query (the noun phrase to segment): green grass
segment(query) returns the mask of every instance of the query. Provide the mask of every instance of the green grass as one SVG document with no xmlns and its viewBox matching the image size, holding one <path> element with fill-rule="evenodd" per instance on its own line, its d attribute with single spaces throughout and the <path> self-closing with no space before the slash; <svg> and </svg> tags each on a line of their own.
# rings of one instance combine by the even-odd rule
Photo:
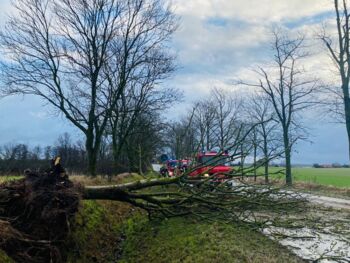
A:
<svg viewBox="0 0 350 263">
<path fill-rule="evenodd" d="M 11 181 L 16 180 L 23 178 L 23 176 L 0 176 L 0 184 L 2 183 Z"/>
<path fill-rule="evenodd" d="M 137 262 L 150 262 L 157 263 L 196 262 L 201 263 L 210 262 L 214 263 L 225 262 L 247 262 L 256 263 L 264 262 L 269 263 L 276 262 L 304 262 L 292 254 L 283 247 L 259 233 L 242 225 L 226 224 L 222 223 L 196 222 L 187 218 L 177 218 L 175 219 L 165 220 L 158 222 L 149 222 L 140 220 L 136 221 L 130 219 L 125 231 L 126 238 L 124 242 L 121 263 Z"/>
<path fill-rule="evenodd" d="M 294 181 L 310 183 L 337 187 L 350 188 L 350 168 L 293 168 L 292 173 Z M 272 178 L 277 178 L 284 179 L 284 175 L 273 175 Z M 274 168 L 270 168 L 270 172 L 274 172 L 282 168 L 276 168 L 272 167 Z"/>
<path fill-rule="evenodd" d="M 72 263 L 115 262 L 117 250 L 119 250 L 121 238 L 120 239 L 121 228 L 125 219 L 131 216 L 130 211 L 130 206 L 124 203 L 108 201 L 102 201 L 86 200 L 82 202 L 80 211 L 77 213 L 75 222 L 72 228 L 72 232 L 67 244 L 68 252 L 68 263 Z"/>
<path fill-rule="evenodd" d="M 130 214 L 130 207 L 118 202 L 84 201 L 73 229 L 71 240 L 67 245 L 69 252 L 68 262 L 76 263 L 111 262 L 131 263 L 146 262 L 159 263 L 194 262 L 203 263 L 208 262 L 217 263 L 226 262 L 273 263 L 282 262 L 304 262 L 292 254 L 285 248 L 261 234 L 243 225 L 204 222 L 186 218 L 180 218 L 150 222 L 145 214 L 135 211 Z"/>
</svg>

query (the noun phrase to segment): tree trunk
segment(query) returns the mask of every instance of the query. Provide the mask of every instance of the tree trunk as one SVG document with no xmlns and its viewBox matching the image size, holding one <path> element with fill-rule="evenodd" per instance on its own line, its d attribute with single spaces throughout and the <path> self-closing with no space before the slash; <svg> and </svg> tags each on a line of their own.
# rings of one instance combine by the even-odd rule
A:
<svg viewBox="0 0 350 263">
<path fill-rule="evenodd" d="M 289 147 L 288 147 L 285 152 L 285 156 L 286 170 L 286 183 L 288 186 L 292 186 L 292 181 L 291 164 L 291 153 Z"/>
<path fill-rule="evenodd" d="M 138 148 L 139 160 L 139 166 L 138 164 L 139 168 L 139 174 L 142 175 L 143 175 L 142 166 L 142 149 L 141 144 L 140 142 L 138 146 L 139 150 Z"/>
<path fill-rule="evenodd" d="M 92 135 L 88 135 L 86 141 L 86 148 L 88 163 L 88 171 L 87 171 L 89 175 L 94 176 L 96 175 L 96 161 L 93 144 L 93 140 Z"/>
<path fill-rule="evenodd" d="M 349 161 L 350 164 L 350 101 L 348 92 L 346 92 L 343 86 L 344 98 L 344 103 L 345 115 L 346 127 L 348 139 L 348 151 L 349 157 L 348 155 Z"/>
<path fill-rule="evenodd" d="M 97 157 L 95 152 L 94 151 L 94 150 L 89 149 L 91 150 L 87 150 L 88 162 L 88 174 L 91 176 L 96 176 L 96 169 Z"/>
<path fill-rule="evenodd" d="M 347 132 L 348 138 L 348 151 L 349 157 L 348 155 L 349 161 L 349 165 L 350 163 L 350 120 L 349 120 L 346 125 Z"/>
<path fill-rule="evenodd" d="M 269 163 L 266 159 L 264 170 L 266 171 L 264 171 L 265 175 L 265 183 L 268 184 L 269 182 L 269 176 L 268 178 L 269 170 Z"/>
<path fill-rule="evenodd" d="M 207 139 L 206 146 L 206 151 L 210 151 L 210 134 L 209 127 L 207 127 L 206 135 Z"/>
<path fill-rule="evenodd" d="M 256 183 L 257 177 L 256 165 L 257 155 L 257 147 L 258 146 L 254 145 L 254 180 Z"/>
<path fill-rule="evenodd" d="M 257 170 L 256 172 L 257 167 L 256 163 L 257 159 L 257 146 L 258 148 L 257 141 L 257 137 L 256 130 L 254 127 L 253 134 L 253 158 L 254 166 L 253 164 L 254 170 L 254 180 L 256 183 L 257 177 Z"/>
<path fill-rule="evenodd" d="M 240 148 L 242 149 L 240 149 L 241 151 L 240 163 L 241 175 L 242 181 L 244 178 L 244 161 L 245 157 L 243 151 L 243 145 L 242 143 Z"/>
<path fill-rule="evenodd" d="M 288 129 L 284 127 L 283 132 L 284 146 L 285 156 L 286 174 L 286 185 L 291 186 L 292 186 L 292 182 L 291 163 L 291 150 L 288 133 Z"/>
<path fill-rule="evenodd" d="M 99 151 L 101 138 L 100 136 L 94 136 L 93 132 L 89 132 L 87 135 L 86 143 L 86 147 L 88 162 L 88 174 L 91 176 L 96 176 L 96 168 L 98 152 Z"/>
<path fill-rule="evenodd" d="M 122 160 L 120 160 L 121 155 L 121 151 L 122 151 L 120 143 L 117 138 L 116 132 L 113 128 L 112 133 L 112 146 L 113 162 L 114 170 L 115 168 L 115 173 L 118 173 L 120 168 L 119 162 Z"/>
<path fill-rule="evenodd" d="M 268 184 L 269 182 L 269 167 L 270 163 L 269 160 L 269 156 L 267 146 L 267 142 L 268 141 L 264 140 L 264 159 L 265 165 L 264 163 L 265 171 L 265 183 Z"/>
<path fill-rule="evenodd" d="M 132 193 L 129 191 L 140 190 L 154 186 L 161 186 L 176 183 L 180 180 L 180 177 L 170 177 L 172 178 L 152 179 L 142 180 L 124 184 L 119 185 L 99 186 L 85 186 L 83 189 L 82 199 L 111 200 L 124 201 L 128 199 L 128 195 Z"/>
<path fill-rule="evenodd" d="M 132 148 L 132 143 L 127 142 L 126 147 L 126 151 L 128 162 L 129 172 L 138 172 L 138 159 L 137 150 L 133 149 Z"/>
<path fill-rule="evenodd" d="M 264 169 L 265 183 L 268 184 L 269 182 L 269 160 L 268 147 L 267 136 L 264 135 L 264 149 L 263 147 L 264 155 Z"/>
</svg>

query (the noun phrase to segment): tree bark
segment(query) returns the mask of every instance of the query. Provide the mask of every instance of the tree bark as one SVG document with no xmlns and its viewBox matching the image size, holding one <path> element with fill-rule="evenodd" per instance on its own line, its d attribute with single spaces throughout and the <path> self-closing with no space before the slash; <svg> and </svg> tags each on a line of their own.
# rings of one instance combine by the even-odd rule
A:
<svg viewBox="0 0 350 263">
<path fill-rule="evenodd" d="M 243 146 L 243 142 L 240 146 L 241 154 L 240 159 L 240 163 L 241 175 L 242 181 L 244 178 L 244 165 L 245 157 L 243 152 L 244 152 Z"/>
<path fill-rule="evenodd" d="M 255 144 L 254 147 L 254 181 L 258 180 L 257 179 L 257 173 L 256 168 L 257 164 L 256 166 L 257 156 L 257 148 Z"/>
<path fill-rule="evenodd" d="M 96 171 L 97 157 L 96 153 L 94 149 L 88 149 L 87 147 L 88 164 L 88 174 L 91 176 L 96 176 Z"/>
<path fill-rule="evenodd" d="M 86 143 L 86 148 L 88 163 L 88 174 L 91 176 L 96 176 L 96 167 L 99 149 L 100 149 L 101 137 L 100 135 L 94 135 L 93 132 L 87 134 Z"/>
<path fill-rule="evenodd" d="M 142 175 L 143 175 L 142 162 L 142 150 L 141 143 L 139 143 L 138 148 L 138 153 L 139 157 L 138 160 L 139 158 L 138 162 L 139 174 Z"/>
<path fill-rule="evenodd" d="M 286 174 L 286 185 L 291 186 L 292 186 L 292 180 L 291 163 L 291 152 L 289 139 L 288 132 L 287 130 L 286 132 L 284 128 L 283 134 L 284 140 L 285 156 Z"/>
<path fill-rule="evenodd" d="M 346 123 L 346 127 L 348 139 L 348 152 L 349 156 L 348 157 L 350 163 L 350 103 L 349 92 L 344 89 L 349 89 L 343 87 L 344 99 L 345 118 Z"/>
<path fill-rule="evenodd" d="M 257 163 L 256 165 L 257 157 L 257 149 L 258 145 L 257 138 L 256 129 L 254 129 L 253 132 L 253 157 L 254 167 L 253 165 L 254 169 L 254 181 L 258 180 L 257 179 Z"/>
<path fill-rule="evenodd" d="M 93 135 L 89 134 L 91 135 L 87 135 L 86 142 L 86 148 L 88 163 L 88 174 L 92 176 L 95 176 L 96 174 L 96 163 L 97 161 L 95 157 L 93 156 L 95 156 L 93 144 Z"/>
<path fill-rule="evenodd" d="M 207 138 L 206 147 L 206 151 L 210 151 L 210 128 L 211 127 L 207 126 L 206 136 Z"/>
<path fill-rule="evenodd" d="M 264 170 L 265 182 L 267 185 L 269 182 L 269 162 L 266 160 L 264 168 L 265 172 Z"/>
<path fill-rule="evenodd" d="M 269 183 L 269 161 L 267 141 L 264 138 L 264 171 L 265 183 Z"/>
</svg>

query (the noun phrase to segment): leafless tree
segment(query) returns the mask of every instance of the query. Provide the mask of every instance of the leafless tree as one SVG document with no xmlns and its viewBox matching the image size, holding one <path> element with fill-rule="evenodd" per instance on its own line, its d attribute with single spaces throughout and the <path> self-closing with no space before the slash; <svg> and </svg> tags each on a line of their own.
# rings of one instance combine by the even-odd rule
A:
<svg viewBox="0 0 350 263">
<path fill-rule="evenodd" d="M 242 105 L 244 104 L 242 98 L 235 93 L 218 88 L 213 88 L 209 96 L 195 103 L 194 108 L 193 125 L 195 132 L 194 133 L 198 146 L 195 151 L 209 151 L 215 149 L 219 152 L 230 151 L 230 153 L 240 158 L 240 167 L 243 172 L 244 163 L 251 149 L 250 145 L 247 140 L 242 140 L 242 135 L 252 127 L 246 123 L 242 114 Z"/>
<path fill-rule="evenodd" d="M 255 84 L 241 82 L 244 84 L 258 88 L 262 93 L 266 95 L 273 109 L 282 132 L 286 170 L 286 185 L 292 185 L 291 156 L 293 147 L 298 140 L 305 139 L 305 130 L 301 122 L 302 118 L 300 113 L 313 105 L 315 101 L 312 96 L 317 87 L 317 82 L 314 78 L 310 78 L 306 73 L 301 64 L 302 60 L 308 56 L 304 49 L 303 45 L 304 39 L 303 35 L 292 38 L 279 30 L 273 32 L 273 37 L 272 48 L 274 52 L 272 66 L 259 67 L 256 71 L 259 77 L 259 82 Z"/>
<path fill-rule="evenodd" d="M 347 5 L 348 1 L 346 0 L 338 1 L 340 0 L 334 0 L 334 6 L 336 21 L 336 36 L 332 36 L 331 34 L 327 34 L 326 30 L 324 29 L 319 36 L 327 49 L 333 62 L 336 67 L 340 81 L 340 87 L 335 87 L 330 89 L 333 95 L 334 100 L 332 102 L 333 107 L 331 111 L 336 113 L 336 117 L 340 117 L 340 121 L 345 122 L 348 138 L 348 144 L 349 159 L 350 157 L 350 94 L 349 90 L 350 68 L 350 29 L 349 22 L 350 16 Z"/>
<path fill-rule="evenodd" d="M 242 101 L 237 95 L 218 88 L 214 88 L 211 93 L 213 104 L 215 111 L 214 129 L 215 141 L 216 141 L 215 145 L 219 147 L 221 151 L 225 151 L 225 147 L 229 146 L 235 136 L 237 136 L 236 132 L 241 122 L 240 110 L 242 106 Z"/>
<path fill-rule="evenodd" d="M 107 135 L 111 135 L 113 155 L 115 165 L 118 166 L 121 160 L 120 159 L 122 152 L 129 137 L 133 135 L 132 133 L 136 130 L 142 129 L 142 127 L 136 127 L 139 123 L 140 116 L 159 114 L 172 105 L 176 100 L 180 99 L 181 94 L 177 90 L 168 88 L 164 89 L 158 89 L 151 86 L 147 88 L 139 90 L 135 88 L 126 90 L 126 94 L 122 94 L 122 99 L 114 105 L 112 115 L 110 119 L 109 129 L 107 129 Z M 161 124 L 159 127 L 159 123 L 156 122 L 152 124 L 160 130 L 162 129 Z"/>
<path fill-rule="evenodd" d="M 205 150 L 209 151 L 214 145 L 214 134 L 213 130 L 215 125 L 216 114 L 214 106 L 212 100 L 207 98 L 195 103 L 194 122 L 199 132 L 200 142 L 201 146 L 201 150 Z"/>
<path fill-rule="evenodd" d="M 263 94 L 254 94 L 248 102 L 245 107 L 247 113 L 248 113 L 250 122 L 255 123 L 259 123 L 254 130 L 255 131 L 254 136 L 254 162 L 255 166 L 258 166 L 257 162 L 263 161 L 264 165 L 264 172 L 265 182 L 268 183 L 269 181 L 269 170 L 270 160 L 277 158 L 281 156 L 283 152 L 282 147 L 281 135 L 278 123 L 275 119 L 276 119 L 274 110 L 271 106 L 269 99 Z M 256 152 L 262 152 L 262 159 L 258 161 L 256 159 Z"/>
<path fill-rule="evenodd" d="M 164 128 L 159 125 L 161 123 L 158 114 L 151 114 L 143 113 L 137 118 L 134 126 L 126 140 L 124 151 L 126 155 L 130 171 L 136 171 L 142 174 L 150 168 L 151 164 L 151 160 L 156 156 L 157 150 L 163 146 L 162 133 Z"/>
<path fill-rule="evenodd" d="M 102 137 L 113 111 L 113 107 L 121 98 L 127 86 L 135 75 L 140 77 L 133 83 L 142 82 L 151 71 L 153 84 L 172 70 L 172 57 L 164 51 L 164 45 L 176 28 L 176 19 L 168 6 L 162 0 L 130 0 L 126 1 L 118 0 L 18 0 L 15 5 L 17 11 L 16 16 L 12 16 L 0 36 L 0 45 L 6 56 L 2 64 L 3 89 L 5 94 L 33 94 L 41 97 L 63 115 L 85 135 L 85 145 L 88 157 L 88 169 L 90 174 L 94 175 L 96 170 L 96 163 Z"/>
<path fill-rule="evenodd" d="M 120 94 L 120 98 L 116 103 L 112 101 L 110 107 L 112 110 L 112 115 L 110 119 L 110 132 L 112 139 L 112 146 L 115 164 L 117 164 L 119 156 L 128 137 L 140 115 L 162 110 L 170 107 L 175 100 L 179 99 L 180 95 L 177 90 L 169 88 L 160 88 L 158 84 L 169 76 L 175 70 L 174 60 L 174 56 L 168 51 L 166 44 L 177 26 L 176 20 L 169 9 L 165 10 L 162 1 L 141 1 L 132 1 L 127 7 L 127 12 L 129 19 L 123 33 L 124 36 L 121 43 L 118 39 L 113 44 L 112 49 L 113 53 L 119 55 L 114 57 L 113 63 L 108 68 L 108 81 L 112 91 L 125 90 Z"/>
<path fill-rule="evenodd" d="M 41 158 L 42 150 L 41 146 L 39 145 L 36 146 L 32 149 L 31 154 L 32 155 L 31 158 L 35 160 L 39 160 Z"/>
<path fill-rule="evenodd" d="M 199 132 L 197 131 L 197 127 L 194 122 L 194 115 L 196 110 L 195 108 L 190 112 L 184 116 L 178 121 L 168 120 L 167 127 L 167 131 L 165 141 L 167 142 L 167 146 L 170 150 L 172 155 L 173 156 L 178 159 L 190 158 L 201 150 L 201 145 L 199 137 Z"/>
</svg>

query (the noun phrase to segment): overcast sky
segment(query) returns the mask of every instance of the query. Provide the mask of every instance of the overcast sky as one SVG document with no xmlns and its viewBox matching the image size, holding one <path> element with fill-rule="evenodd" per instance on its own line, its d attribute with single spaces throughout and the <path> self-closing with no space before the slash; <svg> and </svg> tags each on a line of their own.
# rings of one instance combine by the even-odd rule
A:
<svg viewBox="0 0 350 263">
<path fill-rule="evenodd" d="M 293 33 L 301 31 L 307 35 L 308 42 L 312 47 L 312 57 L 308 60 L 306 68 L 314 72 L 319 77 L 328 81 L 337 81 L 337 76 L 329 70 L 330 62 L 321 45 L 315 38 L 317 31 L 323 23 L 330 25 L 330 31 L 333 20 L 332 0 L 173 0 L 175 11 L 181 18 L 180 27 L 173 39 L 173 46 L 177 53 L 180 68 L 171 80 L 163 84 L 183 89 L 186 98 L 185 105 L 177 105 L 172 112 L 175 116 L 179 115 L 189 104 L 200 96 L 205 96 L 212 87 L 233 88 L 234 78 L 249 78 L 253 67 L 268 60 L 269 50 L 270 31 L 273 26 L 280 26 L 288 29 Z M 22 142 L 34 145 L 39 144 L 43 145 L 52 144 L 59 135 L 66 131 L 72 133 L 77 139 L 81 134 L 64 119 L 50 114 L 50 108 L 44 105 L 42 101 L 36 98 L 13 97 L 0 100 L 0 144 L 11 142 Z M 329 119 L 315 117 L 307 120 L 307 124 L 310 129 L 310 142 L 301 142 L 297 147 L 297 151 L 293 157 L 295 163 L 329 163 L 336 162 L 345 163 L 348 159 L 345 127 L 339 124 L 330 123 Z M 0 0 L 0 26 L 5 23 L 7 14 L 11 12 L 10 0 Z"/>
</svg>

